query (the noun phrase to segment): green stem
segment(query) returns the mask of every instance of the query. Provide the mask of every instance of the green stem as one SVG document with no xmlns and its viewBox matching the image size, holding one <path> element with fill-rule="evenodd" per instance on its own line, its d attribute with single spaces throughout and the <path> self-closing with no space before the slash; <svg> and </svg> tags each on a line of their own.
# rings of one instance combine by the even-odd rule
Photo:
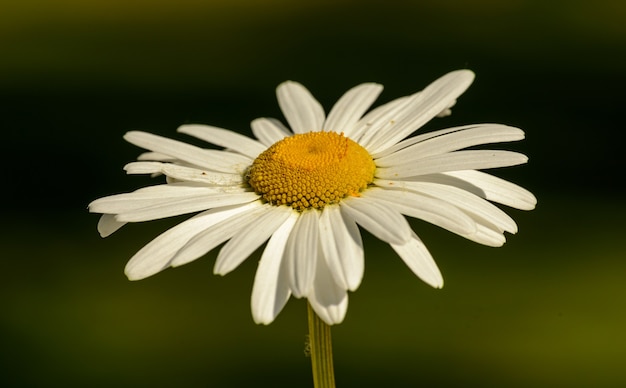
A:
<svg viewBox="0 0 626 388">
<path fill-rule="evenodd" d="M 316 388 L 334 388 L 335 386 L 330 326 L 320 319 L 308 302 L 308 311 L 309 340 L 314 386 Z"/>
</svg>

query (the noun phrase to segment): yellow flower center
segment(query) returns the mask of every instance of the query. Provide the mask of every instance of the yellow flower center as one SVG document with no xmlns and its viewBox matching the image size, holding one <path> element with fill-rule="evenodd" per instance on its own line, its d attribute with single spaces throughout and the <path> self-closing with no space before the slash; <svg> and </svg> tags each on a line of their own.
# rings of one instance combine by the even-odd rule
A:
<svg viewBox="0 0 626 388">
<path fill-rule="evenodd" d="M 311 132 L 303 134 L 297 134 L 279 141 L 258 156 L 249 169 L 247 174 L 248 184 L 268 202 L 274 205 L 287 205 L 301 211 L 310 208 L 322 209 L 325 205 L 339 202 L 343 198 L 350 195 L 355 197 L 372 182 L 376 166 L 370 154 L 360 145 L 341 134 L 333 132 Z"/>
</svg>

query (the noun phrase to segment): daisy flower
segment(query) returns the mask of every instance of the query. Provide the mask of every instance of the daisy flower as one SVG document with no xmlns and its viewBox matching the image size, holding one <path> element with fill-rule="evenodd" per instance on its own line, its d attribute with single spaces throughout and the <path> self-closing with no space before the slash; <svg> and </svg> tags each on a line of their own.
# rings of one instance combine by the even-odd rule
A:
<svg viewBox="0 0 626 388">
<path fill-rule="evenodd" d="M 124 271 L 130 280 L 144 279 L 165 269 L 189 263 L 222 244 L 213 271 L 221 276 L 231 272 L 267 240 L 256 272 L 251 299 L 252 316 L 256 323 L 269 324 L 274 320 L 291 296 L 306 298 L 319 317 L 329 325 L 342 323 L 348 307 L 348 292 L 358 289 L 364 273 L 364 251 L 359 226 L 388 244 L 418 277 L 435 289 L 444 286 L 441 274 L 425 245 L 412 230 L 405 216 L 421 219 L 473 241 L 490 246 L 501 246 L 505 241 L 504 232 L 517 233 L 516 222 L 492 202 L 526 210 L 534 208 L 536 199 L 528 190 L 479 170 L 527 163 L 527 156 L 512 151 L 473 149 L 476 145 L 523 140 L 523 130 L 499 124 L 475 124 L 408 136 L 436 116 L 445 115 L 475 78 L 471 71 L 461 70 L 444 75 L 420 92 L 391 101 L 367 112 L 382 90 L 382 85 L 367 82 L 351 89 L 342 96 L 327 115 L 318 101 L 299 83 L 287 81 L 277 87 L 277 99 L 289 127 L 272 118 L 258 118 L 250 124 L 256 140 L 225 129 L 204 125 L 182 125 L 177 131 L 224 148 L 206 149 L 144 132 L 132 131 L 123 137 L 129 142 L 149 151 L 124 167 L 128 174 L 166 175 L 166 183 L 95 200 L 89 206 L 90 212 L 103 213 L 97 228 L 104 238 L 129 222 L 139 222 L 192 213 L 199 213 L 161 234 L 133 255 Z"/>
</svg>

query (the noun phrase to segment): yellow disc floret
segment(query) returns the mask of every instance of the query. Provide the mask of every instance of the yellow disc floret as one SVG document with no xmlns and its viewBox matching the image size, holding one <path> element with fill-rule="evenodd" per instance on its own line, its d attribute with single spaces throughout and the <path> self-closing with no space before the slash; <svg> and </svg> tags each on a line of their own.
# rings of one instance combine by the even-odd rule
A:
<svg viewBox="0 0 626 388">
<path fill-rule="evenodd" d="M 258 156 L 247 172 L 248 183 L 265 200 L 274 205 L 286 205 L 301 211 L 310 208 L 322 209 L 325 205 L 339 202 L 345 196 L 356 196 L 372 182 L 376 166 L 370 154 L 360 145 L 339 133 L 331 132 L 310 132 L 303 134 L 297 134 L 279 141 Z"/>
</svg>

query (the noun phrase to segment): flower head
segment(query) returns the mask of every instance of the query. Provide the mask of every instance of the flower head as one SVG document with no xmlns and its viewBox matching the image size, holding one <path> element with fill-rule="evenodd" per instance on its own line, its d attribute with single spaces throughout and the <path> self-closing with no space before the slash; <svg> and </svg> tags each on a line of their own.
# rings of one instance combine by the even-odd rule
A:
<svg viewBox="0 0 626 388">
<path fill-rule="evenodd" d="M 420 92 L 389 102 L 366 113 L 382 90 L 382 86 L 374 83 L 361 84 L 345 93 L 326 116 L 322 107 L 301 84 L 286 81 L 277 88 L 278 102 L 291 130 L 275 119 L 258 118 L 250 125 L 257 140 L 224 129 L 203 125 L 183 125 L 177 130 L 219 146 L 224 150 L 206 149 L 143 132 L 130 132 L 125 135 L 126 140 L 149 151 L 124 168 L 130 174 L 166 175 L 166 183 L 96 200 L 89 205 L 90 211 L 103 214 L 98 225 L 99 233 L 105 238 L 128 222 L 138 222 L 200 212 L 155 238 L 132 257 L 124 270 L 131 280 L 146 278 L 167 268 L 189 263 L 225 242 L 217 257 L 214 273 L 224 275 L 233 270 L 267 240 L 255 277 L 251 303 L 254 322 L 268 324 L 273 321 L 291 296 L 307 298 L 318 315 L 328 324 L 339 324 L 344 318 L 348 303 L 348 292 L 357 289 L 363 277 L 364 253 L 359 226 L 390 245 L 413 272 L 430 286 L 443 287 L 443 279 L 428 250 L 409 225 L 405 216 L 422 219 L 480 244 L 498 247 L 505 242 L 504 232 L 517 233 L 517 226 L 512 219 L 491 201 L 527 211 L 535 207 L 536 199 L 530 192 L 518 186 L 478 170 L 516 165 L 527 162 L 526 156 L 511 151 L 466 149 L 477 145 L 522 140 L 525 134 L 520 129 L 498 124 L 478 124 L 440 130 L 409 137 L 417 129 L 434 117 L 450 114 L 450 108 L 473 81 L 474 73 L 463 69 L 445 75 Z"/>
</svg>

